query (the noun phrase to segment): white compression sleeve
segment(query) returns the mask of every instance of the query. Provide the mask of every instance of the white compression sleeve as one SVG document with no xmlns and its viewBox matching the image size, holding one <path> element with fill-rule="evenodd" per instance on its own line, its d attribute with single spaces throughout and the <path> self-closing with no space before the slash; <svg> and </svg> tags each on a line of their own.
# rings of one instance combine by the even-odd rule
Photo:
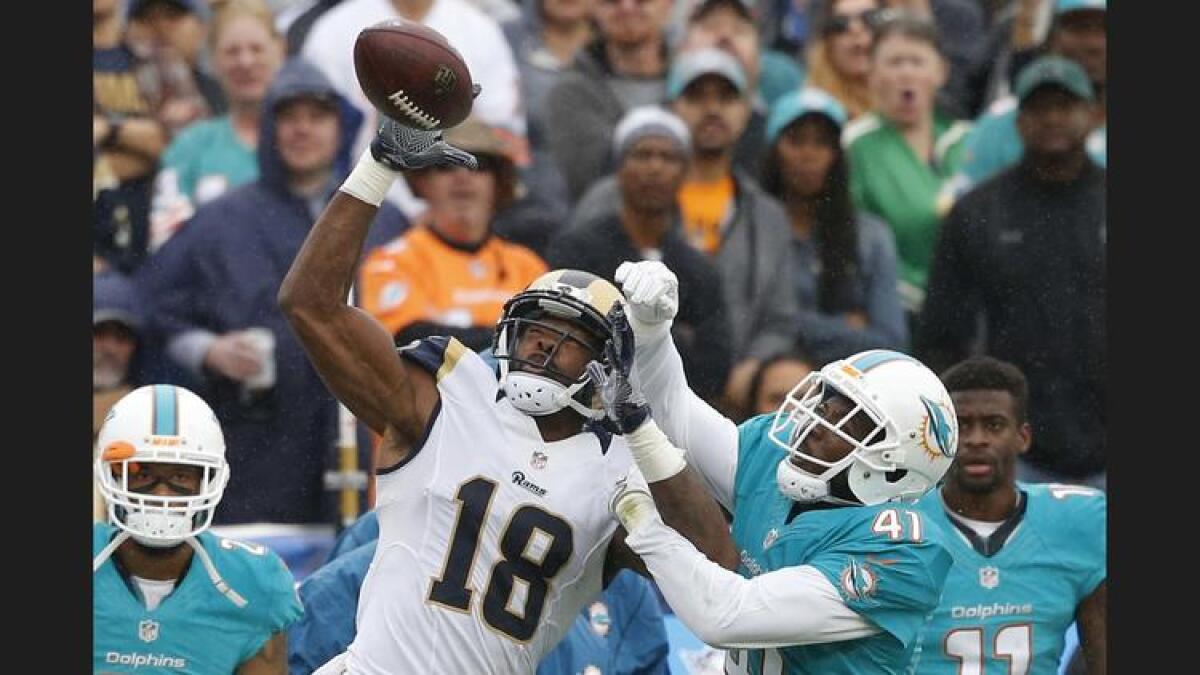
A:
<svg viewBox="0 0 1200 675">
<path fill-rule="evenodd" d="M 738 433 L 736 425 L 702 400 L 688 387 L 681 358 L 667 329 L 638 338 L 636 343 L 635 376 L 651 407 L 653 418 L 670 441 L 686 453 L 686 459 L 699 473 L 711 495 L 728 510 L 732 511 L 732 497 L 737 464 L 737 447 Z"/>
<path fill-rule="evenodd" d="M 628 534 L 626 542 L 643 560 L 670 606 L 688 628 L 707 644 L 730 648 L 768 648 L 841 641 L 865 637 L 882 632 L 879 627 L 846 606 L 835 588 L 818 569 L 810 566 L 788 567 L 747 579 L 710 561 L 689 542 L 655 516 Z"/>
</svg>

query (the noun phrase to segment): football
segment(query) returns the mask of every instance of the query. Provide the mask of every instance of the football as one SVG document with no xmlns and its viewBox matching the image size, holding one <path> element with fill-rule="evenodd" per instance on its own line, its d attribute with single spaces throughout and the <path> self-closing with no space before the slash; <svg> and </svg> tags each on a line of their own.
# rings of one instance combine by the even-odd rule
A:
<svg viewBox="0 0 1200 675">
<path fill-rule="evenodd" d="M 361 88 L 368 99 L 379 112 L 406 126 L 427 131 L 451 128 L 463 121 L 470 112 L 473 100 L 473 85 L 470 73 L 459 52 L 438 32 L 421 24 L 401 19 L 391 19 L 363 29 L 356 39 L 354 50 L 355 71 Z"/>
</svg>

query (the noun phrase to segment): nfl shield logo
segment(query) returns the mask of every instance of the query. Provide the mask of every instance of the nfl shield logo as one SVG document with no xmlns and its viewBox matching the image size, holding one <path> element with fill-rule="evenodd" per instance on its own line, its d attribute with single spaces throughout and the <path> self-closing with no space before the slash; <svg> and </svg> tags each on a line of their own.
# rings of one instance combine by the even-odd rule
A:
<svg viewBox="0 0 1200 675">
<path fill-rule="evenodd" d="M 159 635 L 159 622 L 152 620 L 144 620 L 139 623 L 138 630 L 139 638 L 145 642 L 151 642 L 156 640 Z"/>
<path fill-rule="evenodd" d="M 999 570 L 995 567 L 987 566 L 979 569 L 979 579 L 981 586 L 988 589 L 992 589 L 998 586 L 999 582 Z"/>
<path fill-rule="evenodd" d="M 539 451 L 534 451 L 531 458 L 531 466 L 535 469 L 543 469 L 547 465 L 548 457 L 547 455 Z"/>
</svg>

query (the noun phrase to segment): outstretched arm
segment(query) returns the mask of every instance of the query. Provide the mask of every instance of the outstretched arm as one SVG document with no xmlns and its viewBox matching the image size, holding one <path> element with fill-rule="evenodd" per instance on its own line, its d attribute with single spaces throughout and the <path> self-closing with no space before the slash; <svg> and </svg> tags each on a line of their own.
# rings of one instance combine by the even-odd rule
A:
<svg viewBox="0 0 1200 675">
<path fill-rule="evenodd" d="M 674 274 L 660 262 L 644 261 L 635 263 L 625 262 L 617 269 L 615 277 L 621 284 L 630 306 L 630 322 L 636 336 L 636 356 L 632 377 L 644 393 L 658 424 L 670 442 L 684 451 L 688 461 L 707 490 L 727 511 L 733 511 L 733 488 L 737 465 L 737 426 L 689 389 L 680 355 L 670 335 L 671 322 L 678 308 L 678 281 Z M 659 504 L 666 521 L 674 525 L 673 510 L 668 502 Z"/>
<path fill-rule="evenodd" d="M 631 482 L 615 496 L 614 511 L 628 532 L 624 543 L 642 559 L 668 602 L 681 621 L 705 643 L 719 647 L 766 648 L 832 642 L 861 638 L 881 632 L 881 628 L 847 606 L 829 580 L 816 568 L 806 565 L 783 568 L 748 579 L 714 564 L 674 530 L 664 525 L 649 494 Z"/>
<path fill-rule="evenodd" d="M 347 300 L 370 223 L 399 170 L 438 164 L 473 164 L 473 157 L 445 144 L 437 133 L 416 132 L 386 119 L 375 141 L 311 229 L 279 292 L 279 302 L 292 328 L 319 374 L 335 396 L 375 432 L 385 436 L 385 448 L 400 448 L 419 438 L 438 398 L 433 377 L 417 368 L 406 366 L 396 353 L 391 334 L 368 314 L 350 305 Z M 393 463 L 404 457 L 381 457 L 383 463 Z"/>
<path fill-rule="evenodd" d="M 669 522 L 713 560 L 729 569 L 737 569 L 738 555 L 730 534 L 728 525 L 718 505 L 706 492 L 697 472 L 688 468 L 681 451 L 673 445 L 650 417 L 650 408 L 630 378 L 634 353 L 633 334 L 622 305 L 618 303 L 609 313 L 608 318 L 613 326 L 613 337 L 605 346 L 607 359 L 612 369 L 608 372 L 595 360 L 586 369 L 605 407 L 607 416 L 623 433 L 635 461 Z"/>
</svg>

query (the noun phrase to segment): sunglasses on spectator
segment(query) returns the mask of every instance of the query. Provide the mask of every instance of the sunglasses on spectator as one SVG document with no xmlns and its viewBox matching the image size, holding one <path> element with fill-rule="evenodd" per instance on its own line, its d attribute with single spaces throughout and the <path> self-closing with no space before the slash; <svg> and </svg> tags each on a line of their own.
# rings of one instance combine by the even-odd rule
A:
<svg viewBox="0 0 1200 675">
<path fill-rule="evenodd" d="M 849 31 L 853 22 L 857 20 L 862 23 L 865 28 L 872 30 L 879 22 L 884 10 L 876 9 L 872 9 L 854 14 L 836 14 L 831 17 L 826 28 L 826 32 L 833 34 L 841 34 Z"/>
</svg>

